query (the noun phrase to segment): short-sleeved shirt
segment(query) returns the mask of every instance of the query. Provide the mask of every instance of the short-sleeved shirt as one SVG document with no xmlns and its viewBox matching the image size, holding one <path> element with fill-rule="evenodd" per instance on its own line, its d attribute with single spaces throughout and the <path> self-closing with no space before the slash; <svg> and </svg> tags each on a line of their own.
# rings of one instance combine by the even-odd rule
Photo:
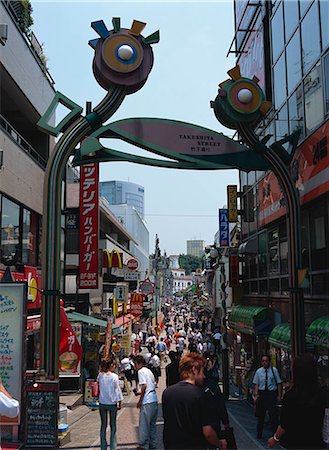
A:
<svg viewBox="0 0 329 450">
<path fill-rule="evenodd" d="M 2 392 L 0 392 L 0 415 L 2 415 L 11 418 L 18 416 L 19 412 L 19 403 L 17 400 L 9 398 L 9 397 Z"/>
<path fill-rule="evenodd" d="M 282 383 L 278 370 L 274 367 L 270 367 L 267 369 L 268 389 L 270 391 L 274 391 L 278 389 L 276 385 Z M 259 390 L 265 390 L 266 380 L 266 370 L 262 367 L 258 369 L 257 370 L 254 376 L 253 383 L 258 385 L 259 386 Z"/>
<path fill-rule="evenodd" d="M 142 367 L 138 372 L 138 381 L 140 385 L 146 384 L 146 388 L 143 399 L 142 404 L 145 404 L 157 402 L 156 385 L 154 376 L 150 369 L 146 367 Z"/>
<path fill-rule="evenodd" d="M 97 378 L 99 385 L 99 403 L 106 405 L 114 405 L 123 399 L 122 393 L 119 384 L 119 380 L 118 375 L 112 372 L 108 372 L 106 373 L 100 372 Z"/>
<path fill-rule="evenodd" d="M 205 449 L 209 447 L 203 435 L 202 427 L 210 424 L 207 420 L 209 417 L 203 391 L 200 387 L 184 381 L 181 381 L 169 387 L 164 391 L 162 399 L 164 423 L 163 441 L 165 449 L 175 450 L 178 449 L 190 450 L 195 449 Z"/>
</svg>

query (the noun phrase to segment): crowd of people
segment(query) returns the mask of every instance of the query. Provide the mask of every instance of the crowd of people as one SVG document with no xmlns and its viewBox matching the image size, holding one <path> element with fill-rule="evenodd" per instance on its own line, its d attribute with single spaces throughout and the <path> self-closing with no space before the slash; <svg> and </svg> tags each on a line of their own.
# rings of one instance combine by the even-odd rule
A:
<svg viewBox="0 0 329 450">
<path fill-rule="evenodd" d="M 161 335 L 150 332 L 141 336 L 141 344 L 137 353 L 135 344 L 133 353 L 121 360 L 121 369 L 138 397 L 137 407 L 139 411 L 139 442 L 137 450 L 155 449 L 157 445 L 157 430 L 156 426 L 159 398 L 157 390 L 160 375 L 164 373 L 166 387 L 161 398 L 164 422 L 163 441 L 165 450 L 178 449 L 231 449 L 236 448 L 224 399 L 220 389 L 221 372 L 220 361 L 220 333 L 205 314 L 193 311 L 184 303 L 173 307 L 166 317 L 166 323 Z M 253 397 L 257 419 L 257 437 L 262 438 L 265 415 L 269 415 L 272 435 L 268 440 L 268 446 L 272 449 L 278 442 L 286 448 L 297 449 L 315 449 L 326 448 L 322 433 L 323 420 L 327 401 L 317 382 L 316 362 L 311 355 L 303 355 L 295 358 L 293 362 L 293 373 L 291 389 L 282 397 L 282 384 L 279 372 L 275 367 L 271 367 L 269 355 L 262 355 L 261 366 L 255 373 L 253 379 Z M 118 382 L 118 376 L 114 376 L 115 364 L 112 360 L 101 366 L 101 372 L 99 376 L 101 429 L 101 450 L 107 449 L 106 436 L 107 416 L 109 412 L 111 429 L 110 450 L 116 450 L 116 411 L 121 408 L 122 396 Z M 281 413 L 279 418 L 277 412 L 277 400 L 281 402 Z M 104 398 L 101 393 L 104 388 L 108 391 Z M 136 340 L 140 337 L 136 332 Z"/>
</svg>

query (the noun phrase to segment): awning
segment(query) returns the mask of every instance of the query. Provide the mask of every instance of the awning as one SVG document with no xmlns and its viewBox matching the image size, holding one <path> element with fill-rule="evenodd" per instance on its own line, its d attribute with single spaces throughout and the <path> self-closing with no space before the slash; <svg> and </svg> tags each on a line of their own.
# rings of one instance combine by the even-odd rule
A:
<svg viewBox="0 0 329 450">
<path fill-rule="evenodd" d="M 317 319 L 311 323 L 307 330 L 306 335 L 306 343 L 315 346 L 323 347 L 324 348 L 329 349 L 329 316 L 325 316 Z"/>
<path fill-rule="evenodd" d="M 291 350 L 291 329 L 290 324 L 286 323 L 282 323 L 274 327 L 269 336 L 268 340 L 271 345 L 278 348 L 289 351 Z"/>
<path fill-rule="evenodd" d="M 73 322 L 82 322 L 91 325 L 98 326 L 104 328 L 108 327 L 107 326 L 107 321 L 75 312 L 68 312 L 67 315 L 70 321 Z M 120 325 L 113 325 L 112 330 L 113 335 L 120 333 Z"/>
<path fill-rule="evenodd" d="M 254 334 L 258 336 L 264 335 L 268 335 L 272 329 L 270 317 L 270 309 L 266 307 L 258 306 L 254 306 L 236 305 L 232 310 L 229 316 L 229 326 L 240 332 L 251 335 Z"/>
</svg>

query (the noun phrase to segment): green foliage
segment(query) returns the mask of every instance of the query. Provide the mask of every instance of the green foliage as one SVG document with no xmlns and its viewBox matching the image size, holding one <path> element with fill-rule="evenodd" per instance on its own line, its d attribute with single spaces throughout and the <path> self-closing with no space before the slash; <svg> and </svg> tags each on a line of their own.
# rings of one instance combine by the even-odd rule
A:
<svg viewBox="0 0 329 450">
<path fill-rule="evenodd" d="M 192 272 L 195 272 L 197 268 L 198 269 L 202 269 L 202 258 L 197 256 L 188 255 L 184 255 L 183 254 L 179 255 L 179 266 L 184 269 L 185 269 L 187 275 L 188 275 Z"/>
<path fill-rule="evenodd" d="M 32 6 L 30 2 L 30 0 L 20 0 L 20 4 L 21 8 L 19 20 L 19 25 L 22 31 L 27 34 L 30 30 L 30 28 L 33 24 L 32 11 L 33 11 Z"/>
</svg>

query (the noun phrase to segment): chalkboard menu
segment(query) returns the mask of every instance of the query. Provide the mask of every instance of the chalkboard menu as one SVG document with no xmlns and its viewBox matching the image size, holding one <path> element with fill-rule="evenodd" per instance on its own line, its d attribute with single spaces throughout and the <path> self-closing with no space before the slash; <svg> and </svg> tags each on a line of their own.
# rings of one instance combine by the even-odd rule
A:
<svg viewBox="0 0 329 450">
<path fill-rule="evenodd" d="M 56 385 L 48 385 L 40 384 L 37 388 L 33 388 L 26 393 L 26 447 L 48 447 L 52 448 L 57 447 L 57 430 L 58 426 L 57 413 L 57 401 L 58 397 Z"/>
</svg>

